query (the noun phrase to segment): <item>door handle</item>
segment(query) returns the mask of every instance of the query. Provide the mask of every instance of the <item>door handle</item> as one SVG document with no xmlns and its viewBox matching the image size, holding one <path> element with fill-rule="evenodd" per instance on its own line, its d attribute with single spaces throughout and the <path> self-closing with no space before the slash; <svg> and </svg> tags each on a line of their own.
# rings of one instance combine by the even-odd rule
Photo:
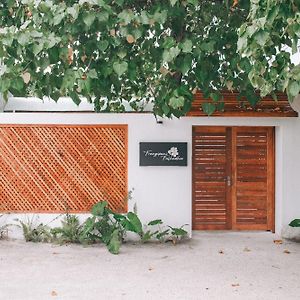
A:
<svg viewBox="0 0 300 300">
<path fill-rule="evenodd" d="M 227 176 L 226 182 L 227 180 L 227 186 L 230 187 L 231 185 L 231 176 Z"/>
</svg>

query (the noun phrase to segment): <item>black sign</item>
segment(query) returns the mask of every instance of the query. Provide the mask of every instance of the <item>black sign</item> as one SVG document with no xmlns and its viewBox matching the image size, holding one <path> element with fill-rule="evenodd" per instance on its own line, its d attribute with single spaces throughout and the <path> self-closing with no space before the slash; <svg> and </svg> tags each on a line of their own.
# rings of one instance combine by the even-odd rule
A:
<svg viewBox="0 0 300 300">
<path fill-rule="evenodd" d="M 158 142 L 141 142 L 140 145 L 140 166 L 187 166 L 187 143 Z"/>
</svg>

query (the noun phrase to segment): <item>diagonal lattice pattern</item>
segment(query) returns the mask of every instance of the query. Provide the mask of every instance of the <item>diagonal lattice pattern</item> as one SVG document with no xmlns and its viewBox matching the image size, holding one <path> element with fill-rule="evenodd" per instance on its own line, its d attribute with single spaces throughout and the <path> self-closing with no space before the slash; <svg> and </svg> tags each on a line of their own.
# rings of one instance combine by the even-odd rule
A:
<svg viewBox="0 0 300 300">
<path fill-rule="evenodd" d="M 100 125 L 78 126 L 38 125 L 30 126 L 9 125 L 0 127 L 0 212 L 63 212 L 67 210 L 71 212 L 86 212 L 90 210 L 91 206 L 101 200 L 108 200 L 111 209 L 118 212 L 123 212 L 127 210 L 127 204 L 125 200 L 127 193 L 127 125 Z"/>
</svg>

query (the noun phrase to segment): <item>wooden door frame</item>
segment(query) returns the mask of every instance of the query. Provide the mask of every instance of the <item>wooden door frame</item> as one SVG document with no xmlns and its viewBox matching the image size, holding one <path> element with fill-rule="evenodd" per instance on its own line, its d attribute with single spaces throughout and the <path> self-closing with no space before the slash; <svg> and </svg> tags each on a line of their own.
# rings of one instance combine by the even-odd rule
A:
<svg viewBox="0 0 300 300">
<path fill-rule="evenodd" d="M 234 184 L 237 178 L 236 169 L 232 167 L 236 162 L 236 138 L 232 138 L 236 135 L 237 129 L 244 128 L 256 130 L 263 128 L 267 128 L 268 132 L 268 136 L 267 151 L 267 227 L 267 231 L 275 232 L 275 166 L 276 168 L 275 159 L 276 155 L 275 140 L 275 126 L 222 126 L 200 125 L 193 125 L 192 128 L 192 198 L 192 229 L 194 229 L 195 200 L 195 192 L 194 194 L 195 185 L 194 158 L 195 160 L 194 149 L 194 142 L 193 133 L 196 127 L 217 128 L 223 128 L 227 131 L 228 130 L 232 132 L 228 136 L 229 141 L 228 142 L 227 153 L 231 153 L 231 157 L 232 163 L 227 165 L 227 171 L 231 167 L 231 180 Z M 251 229 L 243 228 L 246 226 L 236 224 L 236 184 L 235 184 L 226 189 L 227 208 L 231 213 L 231 215 L 227 221 L 227 230 L 244 230 L 242 229 L 251 230 L 265 230 L 261 224 L 251 225 Z"/>
</svg>

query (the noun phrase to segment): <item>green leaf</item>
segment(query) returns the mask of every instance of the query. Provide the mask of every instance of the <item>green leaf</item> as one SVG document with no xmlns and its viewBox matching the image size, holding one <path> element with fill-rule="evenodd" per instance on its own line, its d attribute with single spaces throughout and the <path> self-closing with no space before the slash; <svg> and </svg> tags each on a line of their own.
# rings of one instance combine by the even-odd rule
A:
<svg viewBox="0 0 300 300">
<path fill-rule="evenodd" d="M 126 57 L 127 53 L 126 51 L 122 50 L 120 50 L 117 54 L 120 59 L 124 59 Z"/>
<path fill-rule="evenodd" d="M 97 17 L 100 23 L 101 22 L 107 22 L 109 18 L 109 16 L 108 12 L 104 11 L 99 11 L 101 12 L 97 13 Z"/>
<path fill-rule="evenodd" d="M 111 238 L 107 247 L 110 253 L 115 254 L 119 254 L 120 249 L 121 245 L 121 243 L 119 235 L 119 230 L 117 229 L 115 230 L 114 230 L 111 236 Z"/>
<path fill-rule="evenodd" d="M 127 25 L 134 19 L 134 15 L 132 11 L 128 10 L 123 10 L 118 16 L 121 22 L 122 22 L 126 25 Z"/>
<path fill-rule="evenodd" d="M 58 47 L 52 47 L 52 48 L 48 50 L 49 58 L 51 64 L 57 63 L 59 60 L 59 51 Z"/>
<path fill-rule="evenodd" d="M 99 49 L 103 52 L 108 48 L 109 44 L 110 43 L 106 40 L 101 40 L 103 41 L 99 41 L 98 46 Z"/>
<path fill-rule="evenodd" d="M 293 221 L 289 223 L 289 226 L 294 227 L 300 227 L 300 219 L 294 219 Z"/>
<path fill-rule="evenodd" d="M 140 235 L 141 235 L 143 230 L 142 229 L 142 224 L 140 220 L 136 214 L 132 212 L 129 212 L 127 215 L 127 222 L 125 224 L 125 229 L 128 229 L 126 230 L 134 232 L 136 233 Z"/>
<path fill-rule="evenodd" d="M 73 19 L 77 19 L 78 18 L 79 10 L 79 6 L 77 5 L 73 5 L 75 6 L 69 7 L 67 9 L 67 13 L 71 15 L 73 18 Z"/>
<path fill-rule="evenodd" d="M 119 77 L 123 75 L 128 69 L 128 63 L 126 62 L 116 62 L 113 64 L 113 68 L 115 72 Z"/>
<path fill-rule="evenodd" d="M 185 56 L 179 67 L 181 72 L 184 76 L 192 67 L 193 58 L 192 55 L 189 54 Z"/>
<path fill-rule="evenodd" d="M 174 38 L 172 37 L 166 37 L 163 42 L 162 47 L 165 49 L 169 49 L 175 46 L 176 44 L 176 42 Z"/>
<path fill-rule="evenodd" d="M 173 47 L 167 50 L 164 50 L 163 55 L 163 61 L 165 62 L 169 62 L 173 61 L 180 53 L 181 51 L 178 46 L 174 47 Z"/>
<path fill-rule="evenodd" d="M 148 226 L 153 226 L 163 224 L 162 220 L 160 219 L 155 219 L 157 220 L 153 220 L 148 223 Z"/>
<path fill-rule="evenodd" d="M 206 102 L 204 103 L 202 103 L 202 108 L 205 114 L 208 114 L 206 115 L 210 116 L 215 112 L 216 108 L 215 104 Z"/>
<path fill-rule="evenodd" d="M 210 93 L 210 96 L 214 102 L 218 102 L 221 98 L 221 95 L 218 93 Z"/>
<path fill-rule="evenodd" d="M 156 236 L 156 238 L 160 240 L 164 237 L 168 235 L 170 231 L 171 230 L 167 229 L 163 231 L 158 233 Z"/>
<path fill-rule="evenodd" d="M 187 3 L 194 5 L 192 6 L 197 6 L 199 4 L 199 0 L 187 0 Z"/>
<path fill-rule="evenodd" d="M 257 42 L 260 46 L 265 46 L 266 43 L 269 37 L 269 33 L 265 31 L 262 31 L 262 30 L 257 33 L 256 33 L 254 37 Z"/>
<path fill-rule="evenodd" d="M 95 13 L 94 13 L 90 11 L 85 13 L 84 12 L 83 19 L 83 20 L 85 24 L 89 29 L 94 22 L 96 17 Z"/>
<path fill-rule="evenodd" d="M 61 23 L 65 16 L 64 13 L 57 13 L 59 14 L 55 14 L 52 20 L 53 25 L 57 25 Z"/>
<path fill-rule="evenodd" d="M 33 47 L 33 54 L 36 55 L 38 54 L 43 50 L 44 46 L 42 43 L 38 43 L 40 44 L 34 44 Z"/>
<path fill-rule="evenodd" d="M 63 77 L 61 89 L 64 90 L 73 90 L 74 86 L 76 82 L 77 76 L 78 75 L 75 71 L 71 69 L 67 69 L 65 75 Z"/>
<path fill-rule="evenodd" d="M 53 99 L 56 103 L 58 101 L 61 95 L 62 94 L 58 91 L 54 92 L 50 94 L 51 99 Z"/>
<path fill-rule="evenodd" d="M 17 79 L 12 80 L 12 83 L 11 81 L 10 87 L 16 90 L 17 91 L 21 91 L 24 87 L 24 82 L 23 78 L 19 77 L 15 78 Z"/>
<path fill-rule="evenodd" d="M 75 104 L 78 105 L 81 103 L 81 100 L 77 93 L 73 91 L 71 91 L 70 90 L 69 95 Z"/>
<path fill-rule="evenodd" d="M 113 217 L 116 221 L 120 222 L 126 219 L 126 216 L 119 214 L 113 213 Z"/>
<path fill-rule="evenodd" d="M 291 97 L 295 97 L 299 94 L 300 88 L 300 86 L 298 82 L 294 81 L 293 81 L 291 82 L 290 82 L 287 89 L 288 93 Z"/>
<path fill-rule="evenodd" d="M 165 103 L 162 105 L 162 110 L 165 115 L 167 116 L 170 112 L 171 111 L 169 106 Z"/>
<path fill-rule="evenodd" d="M 91 69 L 87 74 L 88 77 L 92 79 L 97 79 L 98 77 L 97 71 L 95 69 Z"/>
<path fill-rule="evenodd" d="M 185 236 L 189 233 L 187 231 L 182 228 L 177 228 L 169 226 L 168 226 L 171 230 L 172 235 L 179 236 Z"/>
<path fill-rule="evenodd" d="M 30 35 L 28 31 L 24 31 L 26 32 L 21 32 L 19 36 L 18 41 L 20 45 L 24 46 L 29 43 L 30 37 Z"/>
<path fill-rule="evenodd" d="M 153 20 L 158 23 L 162 25 L 163 24 L 165 23 L 168 17 L 168 11 L 166 10 L 164 10 L 160 12 L 158 11 L 157 10 L 153 16 Z"/>
<path fill-rule="evenodd" d="M 93 216 L 95 216 L 100 217 L 104 215 L 105 208 L 107 208 L 108 203 L 106 201 L 103 201 L 99 202 L 93 206 L 91 212 Z"/>
<path fill-rule="evenodd" d="M 153 236 L 154 234 L 155 236 L 156 232 L 152 233 L 150 233 L 152 232 L 148 230 L 147 232 L 143 233 L 141 240 L 143 243 L 144 243 L 150 240 Z"/>
<path fill-rule="evenodd" d="M 117 4 L 121 7 L 124 5 L 124 1 L 126 0 L 115 0 L 116 4 Z"/>
<path fill-rule="evenodd" d="M 1 78 L 1 75 L 0 78 L 0 92 L 3 93 L 7 92 L 9 89 L 11 81 L 7 78 Z"/>
<path fill-rule="evenodd" d="M 175 96 L 170 98 L 169 104 L 172 108 L 177 109 L 183 107 L 185 102 L 185 98 L 183 96 L 175 97 Z"/>
<path fill-rule="evenodd" d="M 217 102 L 216 109 L 218 111 L 223 112 L 225 108 L 225 103 L 223 102 L 219 102 L 218 104 Z"/>
<path fill-rule="evenodd" d="M 253 108 L 254 107 L 255 107 L 258 102 L 260 101 L 260 97 L 258 96 L 253 92 L 251 93 L 252 92 L 248 92 L 246 95 L 247 100 Z"/>
<path fill-rule="evenodd" d="M 193 44 L 191 40 L 188 39 L 186 40 L 180 45 L 182 50 L 182 52 L 187 53 L 193 52 L 192 51 Z"/>
<path fill-rule="evenodd" d="M 209 52 L 209 53 L 214 51 L 214 47 L 216 42 L 214 41 L 208 41 L 210 42 L 205 42 L 200 45 L 201 50 L 206 51 L 204 52 Z"/>
<path fill-rule="evenodd" d="M 171 7 L 172 6 L 173 6 L 179 1 L 177 0 L 170 0 Z"/>
</svg>

